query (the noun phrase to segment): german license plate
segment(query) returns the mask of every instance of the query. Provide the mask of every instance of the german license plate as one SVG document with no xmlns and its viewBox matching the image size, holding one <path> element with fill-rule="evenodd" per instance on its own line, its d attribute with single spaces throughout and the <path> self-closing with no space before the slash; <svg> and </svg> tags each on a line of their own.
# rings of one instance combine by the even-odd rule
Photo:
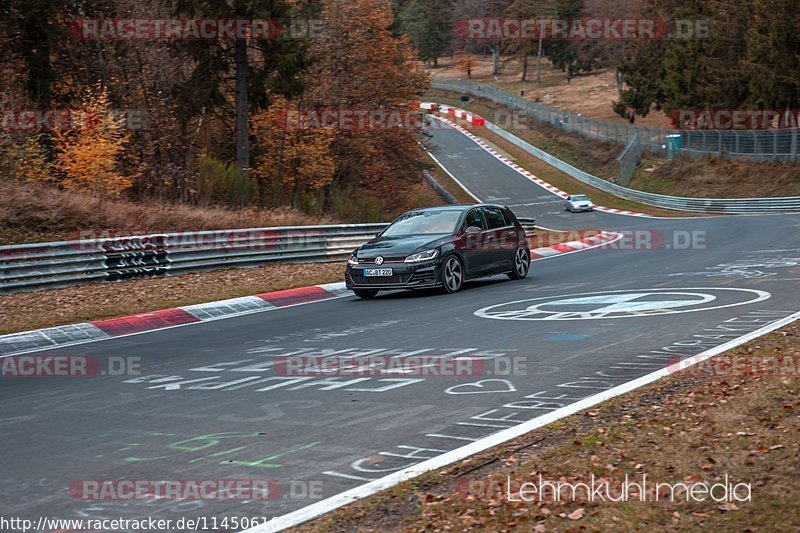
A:
<svg viewBox="0 0 800 533">
<path fill-rule="evenodd" d="M 364 269 L 364 277 L 389 277 L 393 275 L 393 269 Z"/>
</svg>

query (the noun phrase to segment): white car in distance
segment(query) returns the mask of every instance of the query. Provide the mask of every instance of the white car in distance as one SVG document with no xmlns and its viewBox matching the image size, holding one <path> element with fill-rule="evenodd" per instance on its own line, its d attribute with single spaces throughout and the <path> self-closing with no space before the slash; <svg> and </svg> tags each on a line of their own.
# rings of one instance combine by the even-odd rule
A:
<svg viewBox="0 0 800 533">
<path fill-rule="evenodd" d="M 569 195 L 566 200 L 566 210 L 571 212 L 588 211 L 593 211 L 594 205 L 589 197 L 583 194 Z"/>
</svg>

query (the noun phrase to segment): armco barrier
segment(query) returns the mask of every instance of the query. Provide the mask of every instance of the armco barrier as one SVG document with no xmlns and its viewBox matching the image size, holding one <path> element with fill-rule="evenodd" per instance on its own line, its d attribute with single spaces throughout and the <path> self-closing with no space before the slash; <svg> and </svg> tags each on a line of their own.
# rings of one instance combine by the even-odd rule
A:
<svg viewBox="0 0 800 533">
<path fill-rule="evenodd" d="M 366 224 L 315 226 L 301 226 L 174 233 L 29 244 L 0 247 L 0 294 L 40 289 L 64 287 L 102 281 L 116 281 L 231 268 L 256 266 L 276 261 L 302 263 L 345 261 L 354 249 L 372 238 L 386 227 L 386 223 Z M 523 226 L 532 231 L 533 220 L 525 219 Z"/>
<path fill-rule="evenodd" d="M 490 131 L 561 171 L 586 184 L 621 198 L 664 209 L 700 213 L 712 213 L 734 215 L 782 213 L 800 213 L 800 196 L 788 196 L 772 198 L 691 198 L 680 196 L 670 196 L 640 191 L 621 186 L 585 172 L 551 155 L 487 120 L 481 119 L 480 125 Z M 459 116 L 465 110 L 450 106 L 438 105 L 439 113 Z M 637 144 L 633 149 L 640 151 L 642 147 Z"/>
<path fill-rule="evenodd" d="M 30 244 L 0 247 L 0 293 L 70 286 L 96 281 L 109 281 L 229 268 L 255 266 L 273 261 L 294 262 L 326 262 L 345 260 L 354 249 L 373 237 L 384 228 L 387 224 L 358 224 L 351 225 L 282 227 L 175 233 Z"/>
<path fill-rule="evenodd" d="M 800 197 L 750 198 L 719 199 L 703 198 L 677 197 L 644 192 L 618 185 L 583 171 L 532 145 L 489 121 L 485 121 L 484 127 L 534 156 L 588 185 L 621 198 L 660 208 L 689 212 L 725 214 L 753 214 L 796 213 L 800 212 Z M 448 111 L 453 110 L 456 115 L 462 110 L 444 105 Z"/>
<path fill-rule="evenodd" d="M 672 157 L 677 156 L 737 158 L 742 157 L 757 161 L 785 161 L 800 162 L 800 129 L 731 131 L 721 130 L 682 130 L 644 127 L 592 119 L 564 111 L 508 92 L 493 86 L 479 83 L 469 80 L 432 80 L 431 88 L 469 94 L 488 99 L 564 130 L 572 131 L 590 139 L 627 144 L 637 133 L 642 150 Z"/>
<path fill-rule="evenodd" d="M 736 198 L 724 199 L 679 197 L 655 194 L 624 187 L 587 173 L 549 154 L 490 122 L 486 121 L 485 127 L 494 133 L 519 147 L 534 156 L 588 185 L 621 198 L 660 208 L 690 212 L 726 214 L 759 214 L 800 212 L 800 197 L 750 198 Z"/>
</svg>

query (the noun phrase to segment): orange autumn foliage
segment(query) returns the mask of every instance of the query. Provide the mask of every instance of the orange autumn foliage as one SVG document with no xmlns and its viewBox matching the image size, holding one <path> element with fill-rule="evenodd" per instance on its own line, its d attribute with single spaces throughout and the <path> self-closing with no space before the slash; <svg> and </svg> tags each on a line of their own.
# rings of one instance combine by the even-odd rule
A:
<svg viewBox="0 0 800 533">
<path fill-rule="evenodd" d="M 332 130 L 297 126 L 292 124 L 287 119 L 287 113 L 291 110 L 285 97 L 275 97 L 272 106 L 252 118 L 252 133 L 256 140 L 256 147 L 262 154 L 252 172 L 255 178 L 290 191 L 292 198 L 292 204 L 296 204 L 300 193 L 317 191 L 333 181 L 336 165 L 331 149 L 335 134 Z"/>
<path fill-rule="evenodd" d="M 328 0 L 323 15 L 325 26 L 323 37 L 314 43 L 312 51 L 316 61 L 309 74 L 309 87 L 306 100 L 314 110 L 326 110 L 345 113 L 363 111 L 372 112 L 404 110 L 426 90 L 430 78 L 418 70 L 415 54 L 406 37 L 396 37 L 391 29 L 394 18 L 390 0 Z M 403 186 L 402 180 L 417 180 L 419 175 L 418 128 L 401 126 L 366 130 L 339 128 L 334 130 L 336 137 L 332 145 L 337 167 L 332 185 L 342 191 L 353 187 L 384 197 L 396 194 Z"/>
<path fill-rule="evenodd" d="M 124 128 L 124 118 L 114 115 L 106 89 L 95 87 L 83 96 L 81 110 L 72 114 L 72 119 L 66 128 L 54 130 L 54 167 L 60 175 L 60 182 L 67 188 L 84 191 L 97 196 L 118 197 L 133 185 L 133 179 L 125 175 L 119 170 L 121 158 L 130 135 Z"/>
</svg>

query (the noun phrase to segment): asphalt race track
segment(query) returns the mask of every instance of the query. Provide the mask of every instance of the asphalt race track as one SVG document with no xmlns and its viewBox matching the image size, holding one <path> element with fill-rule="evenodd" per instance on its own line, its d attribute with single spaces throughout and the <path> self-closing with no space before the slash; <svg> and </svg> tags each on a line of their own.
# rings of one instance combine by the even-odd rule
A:
<svg viewBox="0 0 800 533">
<path fill-rule="evenodd" d="M 455 295 L 387 293 L 370 302 L 348 297 L 44 352 L 38 355 L 88 355 L 141 364 L 140 375 L 40 379 L 0 378 L 1 426 L 0 506 L 4 515 L 27 517 L 96 518 L 278 516 L 463 445 L 650 372 L 750 332 L 800 310 L 800 217 L 639 218 L 600 213 L 564 213 L 562 201 L 521 176 L 453 129 L 439 127 L 431 132 L 441 148 L 435 155 L 480 200 L 508 204 L 520 216 L 534 216 L 544 227 L 625 230 L 631 236 L 609 249 L 597 249 L 536 261 L 527 280 L 515 282 L 499 277 L 471 284 Z M 276 480 L 283 492 L 266 501 L 82 501 L 69 491 L 79 480 L 201 480 L 230 478 Z M 280 356 L 321 354 L 426 355 L 483 361 L 479 373 L 460 377 L 386 375 L 331 377 L 286 377 L 275 375 L 269 364 Z"/>
</svg>

